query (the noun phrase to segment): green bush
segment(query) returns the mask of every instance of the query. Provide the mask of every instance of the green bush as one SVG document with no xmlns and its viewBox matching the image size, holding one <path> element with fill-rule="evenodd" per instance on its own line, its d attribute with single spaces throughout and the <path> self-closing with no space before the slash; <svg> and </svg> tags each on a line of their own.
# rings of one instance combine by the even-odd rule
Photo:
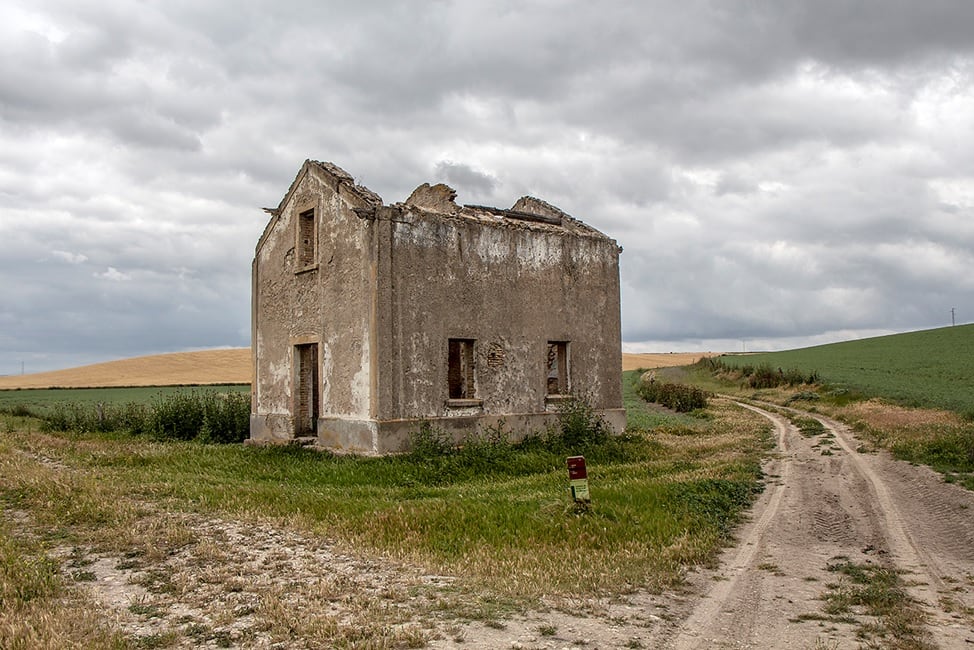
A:
<svg viewBox="0 0 974 650">
<path fill-rule="evenodd" d="M 36 417 L 42 418 L 42 427 L 49 431 L 72 431 L 80 433 L 130 431 L 139 432 L 145 425 L 148 409 L 144 404 L 134 403 L 123 404 L 103 403 L 92 404 L 69 402 L 59 402 L 54 404 L 46 411 L 39 411 L 32 414 Z"/>
<path fill-rule="evenodd" d="M 203 400 L 195 393 L 177 393 L 162 398 L 155 403 L 148 423 L 147 432 L 160 439 L 191 440 L 195 438 L 202 432 L 204 423 L 204 409 Z"/>
<path fill-rule="evenodd" d="M 250 396 L 239 393 L 209 393 L 216 398 L 204 402 L 204 421 L 199 436 L 201 440 L 219 443 L 236 443 L 244 441 L 249 435 L 251 405 Z"/>
<path fill-rule="evenodd" d="M 154 403 L 149 416 L 145 432 L 160 439 L 191 440 L 226 443 L 242 442 L 249 434 L 250 398 L 242 394 L 225 394 L 212 391 L 194 391 L 187 393 L 177 393 L 161 398 Z"/>
<path fill-rule="evenodd" d="M 17 417 L 31 417 L 37 415 L 29 407 L 23 404 L 15 404 L 10 406 L 0 407 L 0 413 Z"/>
<path fill-rule="evenodd" d="M 50 431 L 71 431 L 79 433 L 106 432 L 126 432 L 169 440 L 198 440 L 204 442 L 231 443 L 241 442 L 249 436 L 250 397 L 241 393 L 225 393 L 203 390 L 188 392 L 180 392 L 158 397 L 148 404 L 133 402 L 127 404 L 66 402 L 55 403 L 46 411 L 33 414 L 43 419 L 43 429 Z"/>
<path fill-rule="evenodd" d="M 511 442 L 512 434 L 501 425 L 468 437 L 456 443 L 450 435 L 425 421 L 409 436 L 410 446 L 405 457 L 410 460 L 409 481 L 416 485 L 440 485 L 487 476 L 518 475 L 550 471 L 564 467 L 565 456 L 582 455 L 597 462 L 612 462 L 634 455 L 634 449 L 645 446 L 643 441 L 634 437 L 614 436 L 596 409 L 583 399 L 573 398 L 562 403 L 559 410 L 558 424 L 546 430 L 530 434 L 518 442 Z"/>
<path fill-rule="evenodd" d="M 813 370 L 806 374 L 799 369 L 793 368 L 784 370 L 780 367 L 776 368 L 768 363 L 763 363 L 756 367 L 748 364 L 737 366 L 730 365 L 721 358 L 715 357 L 701 360 L 697 365 L 715 374 L 720 373 L 734 373 L 745 379 L 748 386 L 754 389 L 762 389 L 773 388 L 784 385 L 795 386 L 818 383 L 820 379 L 818 372 Z"/>
<path fill-rule="evenodd" d="M 637 394 L 647 401 L 657 403 L 679 412 L 688 412 L 706 407 L 708 398 L 711 393 L 690 385 L 657 381 L 653 379 L 642 381 L 637 388 Z"/>
</svg>

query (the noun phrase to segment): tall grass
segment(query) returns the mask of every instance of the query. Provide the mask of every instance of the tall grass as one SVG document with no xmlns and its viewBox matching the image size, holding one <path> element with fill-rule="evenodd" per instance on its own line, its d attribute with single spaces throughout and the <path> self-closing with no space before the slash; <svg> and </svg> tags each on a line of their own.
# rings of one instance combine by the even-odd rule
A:
<svg viewBox="0 0 974 650">
<path fill-rule="evenodd" d="M 241 442 L 249 436 L 250 396 L 237 392 L 225 393 L 202 389 L 159 394 L 150 403 L 132 402 L 126 404 L 71 402 L 57 402 L 49 405 L 46 409 L 35 414 L 42 419 L 44 430 L 51 431 L 84 433 L 95 432 L 125 432 L 162 439 L 228 443 Z"/>
<path fill-rule="evenodd" d="M 657 403 L 681 413 L 685 413 L 705 408 L 710 394 L 706 391 L 691 385 L 659 381 L 652 378 L 648 380 L 641 380 L 635 392 L 647 401 Z"/>
</svg>

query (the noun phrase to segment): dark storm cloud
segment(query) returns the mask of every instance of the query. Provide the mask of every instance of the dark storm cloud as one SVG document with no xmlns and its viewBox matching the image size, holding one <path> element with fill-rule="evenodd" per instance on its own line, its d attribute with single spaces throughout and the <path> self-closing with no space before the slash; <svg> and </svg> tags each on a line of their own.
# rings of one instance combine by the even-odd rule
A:
<svg viewBox="0 0 974 650">
<path fill-rule="evenodd" d="M 974 243 L 974 4 L 899 0 L 725 3 L 714 0 L 604 4 L 562 1 L 388 3 L 384 2 L 74 2 L 10 2 L 0 9 L 0 325 L 0 373 L 18 371 L 21 359 L 38 369 L 131 354 L 249 343 L 249 262 L 266 217 L 258 207 L 277 205 L 304 158 L 333 160 L 388 201 L 401 201 L 420 183 L 446 181 L 458 190 L 458 201 L 509 206 L 524 193 L 539 196 L 612 235 L 623 245 L 624 338 L 629 346 L 665 349 L 747 344 L 776 346 L 944 324 L 952 306 L 963 320 L 974 319 L 974 281 L 968 279 Z"/>
</svg>

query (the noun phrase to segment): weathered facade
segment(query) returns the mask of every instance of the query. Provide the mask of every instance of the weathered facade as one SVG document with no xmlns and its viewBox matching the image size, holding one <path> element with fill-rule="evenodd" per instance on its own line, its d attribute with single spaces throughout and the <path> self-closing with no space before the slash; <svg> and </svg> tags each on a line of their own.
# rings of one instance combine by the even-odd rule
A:
<svg viewBox="0 0 974 650">
<path fill-rule="evenodd" d="M 253 386 L 251 439 L 270 443 L 314 436 L 320 446 L 366 453 L 400 451 L 423 420 L 458 436 L 502 424 L 506 430 L 523 432 L 541 429 L 555 420 L 558 404 L 571 394 L 585 396 L 617 432 L 625 427 L 620 381 L 621 357 L 618 247 L 615 241 L 540 200 L 525 196 L 509 210 L 455 204 L 453 190 L 444 185 L 421 185 L 406 202 L 388 205 L 334 164 L 306 161 L 270 220 L 258 244 L 253 265 Z"/>
</svg>

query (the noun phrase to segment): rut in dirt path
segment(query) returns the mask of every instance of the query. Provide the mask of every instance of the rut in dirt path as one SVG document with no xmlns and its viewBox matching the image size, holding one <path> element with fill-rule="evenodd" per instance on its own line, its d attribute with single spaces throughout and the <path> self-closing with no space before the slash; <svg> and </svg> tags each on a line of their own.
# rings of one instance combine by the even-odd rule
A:
<svg viewBox="0 0 974 650">
<path fill-rule="evenodd" d="M 974 601 L 974 493 L 946 484 L 932 471 L 892 460 L 885 454 L 862 454 L 850 431 L 840 423 L 811 414 L 827 428 L 823 435 L 805 438 L 786 416 L 741 404 L 774 422 L 778 452 L 765 468 L 769 480 L 766 491 L 755 505 L 753 520 L 741 530 L 739 543 L 721 556 L 721 569 L 695 609 L 664 645 L 669 648 L 860 648 L 863 640 L 856 636 L 858 623 L 822 621 L 823 592 L 837 577 L 828 567 L 838 561 L 887 567 L 902 572 L 911 596 L 919 602 L 927 616 L 929 640 L 939 648 L 974 648 L 974 634 L 970 627 Z"/>
</svg>

